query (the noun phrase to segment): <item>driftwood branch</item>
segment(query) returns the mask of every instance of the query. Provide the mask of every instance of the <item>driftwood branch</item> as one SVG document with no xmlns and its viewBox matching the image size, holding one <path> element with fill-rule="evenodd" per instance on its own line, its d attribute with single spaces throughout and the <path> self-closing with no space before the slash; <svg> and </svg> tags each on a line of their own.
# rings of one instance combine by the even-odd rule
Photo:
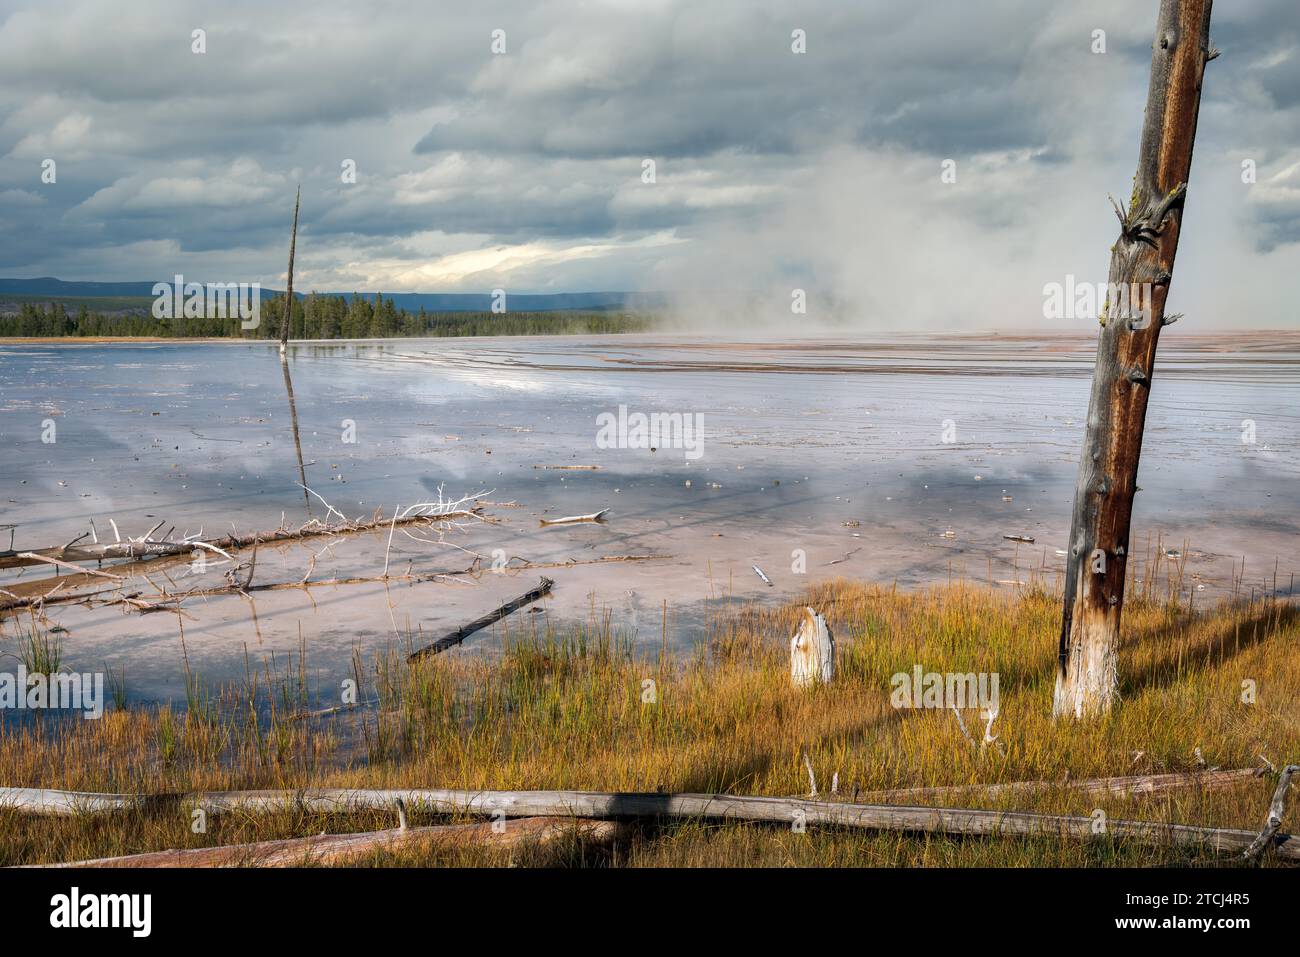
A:
<svg viewBox="0 0 1300 957">
<path fill-rule="evenodd" d="M 334 535 L 351 534 L 414 524 L 430 525 L 440 522 L 483 517 L 483 507 L 469 504 L 477 499 L 475 494 L 450 502 L 429 502 L 407 507 L 388 519 L 377 514 L 372 518 L 351 520 L 334 511 L 340 520 L 328 523 L 315 518 L 296 528 L 283 528 L 205 540 L 189 537 L 177 540 L 141 538 L 109 543 L 77 544 L 19 551 L 9 550 L 0 551 L 0 569 L 42 564 L 57 564 L 75 562 L 95 562 L 114 559 L 140 560 L 190 554 L 196 550 L 212 551 L 229 559 L 228 551 L 252 547 L 256 544 L 267 545 Z M 73 568 L 79 574 L 96 574 L 88 569 Z"/>
<path fill-rule="evenodd" d="M 502 605 L 493 611 L 459 628 L 428 646 L 411 653 L 408 657 L 409 662 L 437 654 L 463 642 L 466 637 L 492 624 L 519 609 L 533 603 L 549 593 L 554 584 L 552 579 L 542 577 L 538 586 L 526 593 Z"/>
<path fill-rule="evenodd" d="M 1282 770 L 1271 801 L 1269 811 L 1262 830 L 1252 843 L 1247 847 L 1243 854 L 1245 860 L 1252 860 L 1261 854 L 1274 840 L 1281 826 L 1282 818 L 1285 811 L 1285 800 L 1294 774 L 1300 771 L 1300 766 L 1290 764 Z"/>
<path fill-rule="evenodd" d="M 36 563 L 47 564 L 66 569 L 78 574 L 83 574 L 95 577 L 119 581 L 123 580 L 121 576 L 94 569 L 83 569 L 60 559 L 29 552 L 18 553 L 18 558 L 24 560 L 28 563 Z"/>
<path fill-rule="evenodd" d="M 572 516 L 567 516 L 555 519 L 540 519 L 540 526 L 544 527 L 588 523 L 604 524 L 607 520 L 603 517 L 610 511 L 607 507 L 594 513 Z"/>
<path fill-rule="evenodd" d="M 136 561 L 173 555 L 188 554 L 199 548 L 211 548 L 210 544 L 188 541 L 153 540 L 146 537 L 142 539 L 80 545 L 78 539 L 66 545 L 19 551 L 9 550 L 0 551 L 0 569 L 29 566 L 39 564 L 55 564 L 69 567 L 69 562 L 94 562 L 118 559 Z M 78 568 L 70 568 L 76 573 L 94 575 L 94 571 Z M 217 542 L 234 543 L 237 539 L 228 537 Z M 237 544 L 228 544 L 224 547 L 242 547 Z"/>
<path fill-rule="evenodd" d="M 794 798 L 691 794 L 554 791 L 472 791 L 439 789 L 212 792 L 166 797 L 151 797 L 10 788 L 0 790 L 0 805 L 30 811 L 67 814 L 138 809 L 169 799 L 199 806 L 209 813 L 299 809 L 318 812 L 391 809 L 399 797 L 409 806 L 436 812 L 517 817 L 559 816 L 592 819 L 676 818 L 789 824 L 793 822 L 874 830 L 1088 840 L 1094 838 L 1092 817 L 941 807 L 914 807 L 841 803 Z M 1253 831 L 1140 821 L 1114 820 L 1107 822 L 1106 836 L 1149 845 L 1203 848 L 1241 854 L 1260 838 Z M 1279 859 L 1300 860 L 1300 838 L 1275 832 L 1268 839 Z"/>
</svg>

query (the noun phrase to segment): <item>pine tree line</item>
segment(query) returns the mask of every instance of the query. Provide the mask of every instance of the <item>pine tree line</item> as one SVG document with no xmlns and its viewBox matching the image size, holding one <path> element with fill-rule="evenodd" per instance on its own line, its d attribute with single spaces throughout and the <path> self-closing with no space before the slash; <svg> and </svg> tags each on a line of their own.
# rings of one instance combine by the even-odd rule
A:
<svg viewBox="0 0 1300 957">
<path fill-rule="evenodd" d="M 392 298 L 311 294 L 294 300 L 290 339 L 336 339 L 463 336 L 574 334 L 605 334 L 648 331 L 654 323 L 649 315 L 625 312 L 554 311 L 495 314 L 488 312 L 412 312 L 397 308 Z M 84 305 L 70 313 L 64 303 L 22 304 L 17 315 L 0 315 L 0 337 L 33 337 L 276 338 L 285 302 L 283 295 L 263 300 L 260 310 L 260 323 L 257 329 L 243 330 L 239 318 L 203 317 L 155 318 L 150 311 L 110 314 L 89 311 Z"/>
</svg>

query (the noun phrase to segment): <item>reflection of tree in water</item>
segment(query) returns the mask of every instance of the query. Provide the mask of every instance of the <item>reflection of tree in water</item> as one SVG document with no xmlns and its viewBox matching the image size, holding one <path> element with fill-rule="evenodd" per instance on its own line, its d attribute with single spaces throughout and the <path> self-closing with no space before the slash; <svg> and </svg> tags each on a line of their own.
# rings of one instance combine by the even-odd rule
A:
<svg viewBox="0 0 1300 957">
<path fill-rule="evenodd" d="M 280 358 L 291 418 L 291 423 L 299 474 L 299 483 L 302 487 L 308 516 L 311 517 L 310 496 L 307 490 L 304 461 L 301 447 L 299 427 L 292 381 L 286 354 L 282 354 Z"/>
<path fill-rule="evenodd" d="M 310 497 L 307 487 L 295 401 L 287 354 L 287 344 L 291 328 L 294 301 L 293 286 L 294 263 L 301 190 L 299 185 L 296 194 L 288 262 L 286 291 L 281 321 L 279 353 L 290 410 L 292 428 L 300 478 L 299 483 L 302 487 L 308 516 L 311 516 Z"/>
</svg>

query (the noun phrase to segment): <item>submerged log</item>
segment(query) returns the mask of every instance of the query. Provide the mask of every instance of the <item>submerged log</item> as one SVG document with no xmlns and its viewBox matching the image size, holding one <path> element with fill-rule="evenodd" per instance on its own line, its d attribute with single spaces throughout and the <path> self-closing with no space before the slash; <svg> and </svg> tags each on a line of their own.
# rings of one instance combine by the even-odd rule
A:
<svg viewBox="0 0 1300 957">
<path fill-rule="evenodd" d="M 408 657 L 408 662 L 413 662 L 422 658 L 438 654 L 461 643 L 470 635 L 492 624 L 519 609 L 535 602 L 550 592 L 554 584 L 552 579 L 542 577 L 538 586 L 526 593 L 502 605 L 493 611 L 465 625 L 427 646 L 411 653 Z"/>
<path fill-rule="evenodd" d="M 777 824 L 821 825 L 891 831 L 1085 840 L 1097 839 L 1093 817 L 942 807 L 913 807 L 842 803 L 793 798 L 725 795 L 562 791 L 477 791 L 434 789 L 372 790 L 325 789 L 296 791 L 211 792 L 157 797 L 24 789 L 0 789 L 0 805 L 31 811 L 65 814 L 147 808 L 167 799 L 201 807 L 210 813 L 295 809 L 323 812 L 394 808 L 400 798 L 407 806 L 442 813 L 513 817 L 561 816 L 594 819 L 658 818 L 763 822 Z M 1102 838 L 1134 841 L 1144 845 L 1202 848 L 1242 854 L 1261 837 L 1254 831 L 1141 821 L 1110 820 Z M 1300 860 L 1300 837 L 1274 832 L 1264 842 L 1281 859 Z"/>
</svg>

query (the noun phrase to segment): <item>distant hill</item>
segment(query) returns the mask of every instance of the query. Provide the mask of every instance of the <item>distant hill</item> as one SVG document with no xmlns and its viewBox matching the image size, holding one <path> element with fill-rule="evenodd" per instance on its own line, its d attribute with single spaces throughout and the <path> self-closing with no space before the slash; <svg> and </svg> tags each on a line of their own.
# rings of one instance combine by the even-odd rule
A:
<svg viewBox="0 0 1300 957">
<path fill-rule="evenodd" d="M 152 299 L 154 282 L 70 282 L 51 277 L 34 278 L 0 278 L 0 301 L 44 301 L 125 300 Z M 664 305 L 666 298 L 662 294 L 608 291 L 543 294 L 514 294 L 507 291 L 507 305 L 510 312 L 588 311 L 655 309 Z M 382 293 L 386 300 L 391 299 L 398 308 L 414 313 L 422 308 L 427 312 L 486 312 L 492 308 L 492 296 L 490 292 L 465 294 L 437 293 Z M 352 298 L 353 292 L 315 292 L 316 295 Z M 262 288 L 263 298 L 282 295 L 284 291 Z M 361 292 L 360 297 L 372 303 L 380 292 Z M 295 299 L 305 299 L 307 294 L 295 292 Z"/>
</svg>

